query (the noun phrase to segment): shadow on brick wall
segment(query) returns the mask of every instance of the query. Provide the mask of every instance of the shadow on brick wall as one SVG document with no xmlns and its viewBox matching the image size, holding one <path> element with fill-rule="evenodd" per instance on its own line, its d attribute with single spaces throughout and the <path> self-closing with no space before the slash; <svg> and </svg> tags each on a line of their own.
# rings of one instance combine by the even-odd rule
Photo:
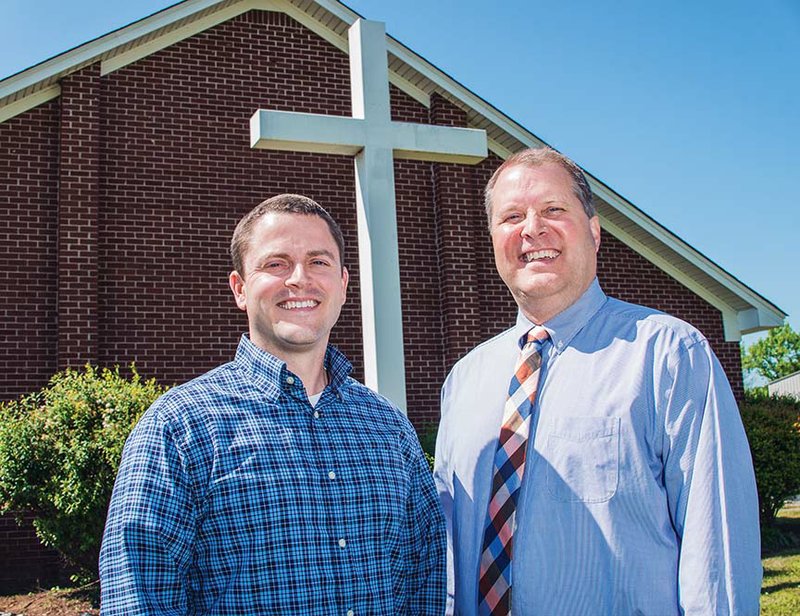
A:
<svg viewBox="0 0 800 616">
<path fill-rule="evenodd" d="M 66 567 L 63 559 L 58 552 L 42 545 L 38 539 L 32 525 L 32 514 L 24 514 L 22 525 L 18 525 L 13 515 L 0 516 L 0 594 L 8 594 L 24 592 L 37 589 L 69 584 L 70 570 Z"/>
</svg>

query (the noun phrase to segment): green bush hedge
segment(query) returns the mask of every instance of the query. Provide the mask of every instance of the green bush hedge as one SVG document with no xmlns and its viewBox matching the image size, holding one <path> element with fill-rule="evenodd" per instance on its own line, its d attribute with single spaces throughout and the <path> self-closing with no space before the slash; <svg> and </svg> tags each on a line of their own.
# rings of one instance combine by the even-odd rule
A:
<svg viewBox="0 0 800 616">
<path fill-rule="evenodd" d="M 31 511 L 35 514 L 34 526 L 42 543 L 57 549 L 85 575 L 96 577 L 100 544 L 111 494 L 125 440 L 143 411 L 166 390 L 151 380 L 143 381 L 131 365 L 132 377 L 121 377 L 118 367 L 111 370 L 87 366 L 83 371 L 69 370 L 56 374 L 44 389 L 21 400 L 0 404 L 0 513 Z"/>
<path fill-rule="evenodd" d="M 752 455 L 758 489 L 760 512 L 762 525 L 772 524 L 778 511 L 788 499 L 800 493 L 800 401 L 790 397 L 771 397 L 762 391 L 751 391 L 746 393 L 745 399 L 740 408 Z"/>
</svg>

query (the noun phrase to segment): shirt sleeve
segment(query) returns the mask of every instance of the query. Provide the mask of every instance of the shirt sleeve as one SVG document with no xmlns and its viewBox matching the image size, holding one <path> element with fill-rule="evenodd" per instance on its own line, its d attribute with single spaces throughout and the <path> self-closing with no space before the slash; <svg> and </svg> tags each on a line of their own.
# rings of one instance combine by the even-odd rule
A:
<svg viewBox="0 0 800 616">
<path fill-rule="evenodd" d="M 454 615 L 455 584 L 453 537 L 452 531 L 454 498 L 451 474 L 446 464 L 447 456 L 443 454 L 444 445 L 447 436 L 446 417 L 449 385 L 452 374 L 444 383 L 441 394 L 441 420 L 437 437 L 436 451 L 433 477 L 445 519 L 445 524 L 447 540 L 446 553 L 447 589 L 447 602 L 445 612 L 447 616 Z"/>
<path fill-rule="evenodd" d="M 686 614 L 758 614 L 761 576 L 758 504 L 751 454 L 736 403 L 721 365 L 705 341 L 699 341 L 678 351 L 669 361 L 667 369 L 672 382 L 667 391 L 664 418 L 664 479 L 671 516 L 681 543 L 678 576 L 680 606 Z"/>
<path fill-rule="evenodd" d="M 411 552 L 409 560 L 408 583 L 409 594 L 408 607 L 408 615 L 441 616 L 445 612 L 446 592 L 446 542 L 445 523 L 429 466 L 418 443 L 412 463 L 410 488 L 408 504 L 408 518 Z"/>
<path fill-rule="evenodd" d="M 100 555 L 101 609 L 103 615 L 164 614 L 185 614 L 192 610 L 187 591 L 187 577 L 193 540 L 194 516 L 189 484 L 182 460 L 168 427 L 151 408 L 132 432 L 125 446 L 109 509 Z"/>
</svg>

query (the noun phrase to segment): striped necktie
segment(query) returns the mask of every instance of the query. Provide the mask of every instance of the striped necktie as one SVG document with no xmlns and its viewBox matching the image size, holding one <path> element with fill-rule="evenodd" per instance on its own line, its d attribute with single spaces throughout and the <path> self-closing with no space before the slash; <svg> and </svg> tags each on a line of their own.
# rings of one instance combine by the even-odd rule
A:
<svg viewBox="0 0 800 616">
<path fill-rule="evenodd" d="M 511 613 L 512 561 L 513 533 L 515 525 L 515 515 L 525 464 L 525 460 L 532 410 L 538 387 L 539 370 L 541 365 L 541 347 L 549 335 L 542 326 L 535 326 L 528 333 L 509 387 L 509 394 L 504 411 L 504 417 L 494 461 L 493 479 L 480 565 L 478 597 L 480 615 L 506 615 Z"/>
</svg>

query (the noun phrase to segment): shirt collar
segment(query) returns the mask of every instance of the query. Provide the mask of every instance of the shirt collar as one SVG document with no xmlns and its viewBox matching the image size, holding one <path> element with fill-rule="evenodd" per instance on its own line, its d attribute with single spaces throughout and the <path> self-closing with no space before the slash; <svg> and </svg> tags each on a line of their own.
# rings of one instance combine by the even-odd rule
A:
<svg viewBox="0 0 800 616">
<path fill-rule="evenodd" d="M 234 363 L 261 389 L 274 393 L 284 389 L 288 390 L 303 386 L 299 378 L 290 371 L 284 361 L 256 346 L 244 333 L 240 340 L 236 353 Z M 329 386 L 335 393 L 343 386 L 353 367 L 345 356 L 334 346 L 328 344 L 324 362 L 330 381 Z"/>
<path fill-rule="evenodd" d="M 543 324 L 549 335 L 556 353 L 561 353 L 570 343 L 574 337 L 598 311 L 607 302 L 607 297 L 600 287 L 596 277 L 585 292 L 571 305 L 548 321 Z M 523 338 L 531 328 L 536 326 L 519 310 L 516 324 L 514 328 L 515 337 L 521 347 L 524 342 Z"/>
</svg>

